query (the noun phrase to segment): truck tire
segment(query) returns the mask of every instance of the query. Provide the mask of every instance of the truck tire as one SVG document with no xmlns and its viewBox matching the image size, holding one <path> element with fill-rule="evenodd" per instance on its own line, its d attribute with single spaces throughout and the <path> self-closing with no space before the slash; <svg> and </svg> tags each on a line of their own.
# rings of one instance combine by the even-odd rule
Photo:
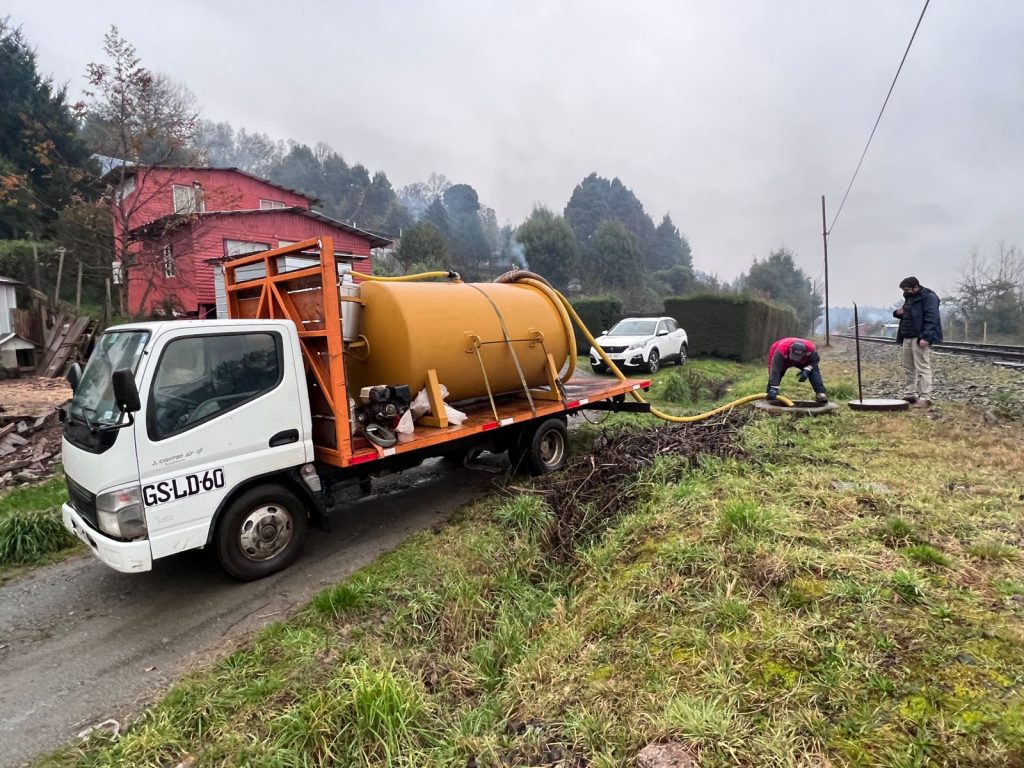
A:
<svg viewBox="0 0 1024 768">
<path fill-rule="evenodd" d="M 526 430 L 522 433 L 518 444 L 509 451 L 514 471 L 525 472 L 535 476 L 547 474 L 562 469 L 568 461 L 570 444 L 566 424 L 562 419 L 550 418 L 542 422 L 535 428 Z"/>
<path fill-rule="evenodd" d="M 215 538 L 216 551 L 221 566 L 232 577 L 242 581 L 251 581 L 274 573 L 291 565 L 301 552 L 308 528 L 307 514 L 304 505 L 295 494 L 283 486 L 267 484 L 249 489 L 234 500 L 219 522 Z"/>
</svg>

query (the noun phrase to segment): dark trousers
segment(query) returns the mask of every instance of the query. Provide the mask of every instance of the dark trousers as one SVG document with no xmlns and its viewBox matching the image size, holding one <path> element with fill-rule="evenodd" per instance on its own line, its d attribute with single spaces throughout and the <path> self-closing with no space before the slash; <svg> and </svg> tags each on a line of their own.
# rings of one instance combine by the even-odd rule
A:
<svg viewBox="0 0 1024 768">
<path fill-rule="evenodd" d="M 821 373 L 817 364 L 811 364 L 808 379 L 815 393 L 824 393 L 826 392 Z M 779 387 L 786 368 L 773 364 L 770 370 L 769 383 L 769 387 Z"/>
</svg>

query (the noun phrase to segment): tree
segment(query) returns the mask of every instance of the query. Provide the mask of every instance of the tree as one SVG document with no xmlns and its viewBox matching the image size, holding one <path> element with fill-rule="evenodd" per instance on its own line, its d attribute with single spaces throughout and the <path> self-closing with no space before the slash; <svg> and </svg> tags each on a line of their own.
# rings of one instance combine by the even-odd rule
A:
<svg viewBox="0 0 1024 768">
<path fill-rule="evenodd" d="M 395 250 L 395 257 L 407 272 L 411 272 L 416 265 L 428 265 L 447 268 L 448 253 L 442 233 L 432 223 L 422 220 L 407 227 L 403 232 L 399 247 Z"/>
<path fill-rule="evenodd" d="M 35 54 L 26 41 L 20 29 L 11 27 L 7 19 L 0 19 L 0 237 L 5 239 L 30 236 L 43 237 L 51 236 L 60 210 L 88 194 L 88 179 L 92 172 L 88 149 L 78 137 L 78 127 L 67 98 L 66 88 L 39 74 Z"/>
<path fill-rule="evenodd" d="M 822 297 L 805 273 L 796 266 L 792 252 L 783 246 L 769 253 L 768 258 L 760 262 L 755 258 L 749 272 L 741 281 L 743 288 L 792 307 L 796 313 L 802 333 L 810 331 L 822 310 Z"/>
<path fill-rule="evenodd" d="M 200 158 L 194 144 L 199 128 L 199 117 L 194 97 L 187 89 L 149 71 L 143 66 L 135 48 L 121 36 L 116 26 L 112 26 L 104 38 L 103 48 L 107 62 L 88 64 L 87 73 L 89 88 L 86 92 L 87 101 L 79 107 L 86 120 L 86 136 L 94 151 L 111 159 L 111 167 L 107 174 L 110 210 L 113 220 L 114 254 L 122 269 L 122 304 L 127 307 L 126 293 L 135 259 L 130 233 L 140 220 L 142 212 L 154 198 L 169 193 L 172 180 L 157 182 L 152 172 L 162 168 L 197 162 Z M 130 188 L 141 190 L 137 194 L 130 194 Z"/>
<path fill-rule="evenodd" d="M 961 266 L 960 277 L 956 293 L 951 298 L 955 317 L 974 327 L 979 332 L 985 327 L 991 334 L 1008 337 L 1018 337 L 1024 335 L 1024 251 L 1000 242 L 996 255 L 983 256 L 976 250 L 972 252 Z"/>
<path fill-rule="evenodd" d="M 572 229 L 565 220 L 545 207 L 537 207 L 519 229 L 515 237 L 523 247 L 525 258 L 530 269 L 545 277 L 557 288 L 562 291 L 566 290 L 571 279 L 576 276 L 578 265 L 577 243 Z"/>
<path fill-rule="evenodd" d="M 600 223 L 590 240 L 583 248 L 585 255 L 580 271 L 581 281 L 586 291 L 593 294 L 611 288 L 631 288 L 639 286 L 642 282 L 643 259 L 635 237 L 620 221 L 607 220 Z"/>
<path fill-rule="evenodd" d="M 576 234 L 577 241 L 583 246 L 592 236 L 604 220 L 619 221 L 634 237 L 638 246 L 645 255 L 645 261 L 649 258 L 647 254 L 655 248 L 655 226 L 636 195 L 617 178 L 609 180 L 592 173 L 575 188 L 566 206 L 564 215 Z"/>
<path fill-rule="evenodd" d="M 666 213 L 655 231 L 655 244 L 648 260 L 648 267 L 653 270 L 664 270 L 680 267 L 692 273 L 692 256 L 689 243 L 672 222 L 670 215 Z"/>
</svg>

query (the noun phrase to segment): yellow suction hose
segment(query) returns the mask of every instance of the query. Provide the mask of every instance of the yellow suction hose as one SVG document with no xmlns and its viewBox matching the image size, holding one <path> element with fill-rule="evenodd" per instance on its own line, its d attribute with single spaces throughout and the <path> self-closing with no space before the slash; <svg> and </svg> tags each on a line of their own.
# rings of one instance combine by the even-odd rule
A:
<svg viewBox="0 0 1024 768">
<path fill-rule="evenodd" d="M 502 275 L 495 282 L 514 282 L 528 285 L 544 293 L 557 308 L 564 324 L 569 342 L 568 368 L 563 378 L 567 381 L 574 372 L 578 351 L 571 323 L 576 325 L 610 370 L 623 382 L 628 379 L 598 344 L 568 300 L 539 275 L 523 270 Z M 690 416 L 678 416 L 666 413 L 652 406 L 649 413 L 663 420 L 675 423 L 690 423 L 703 420 L 745 404 L 768 398 L 766 394 L 755 394 L 738 399 L 707 412 Z M 418 281 L 441 278 L 458 278 L 457 273 L 446 271 L 433 271 L 423 273 L 394 277 L 375 276 L 357 272 L 351 272 L 356 277 L 367 281 L 400 282 Z M 792 401 L 781 395 L 776 400 L 786 406 L 793 406 Z M 638 391 L 631 391 L 631 395 L 639 402 L 647 402 Z"/>
<path fill-rule="evenodd" d="M 517 282 L 523 282 L 556 295 L 567 312 L 572 318 L 592 347 L 597 350 L 602 360 L 608 367 L 620 380 L 625 381 L 626 377 L 598 344 L 570 303 L 563 295 L 535 278 L 525 278 Z M 768 398 L 766 394 L 759 393 L 741 398 L 707 412 L 690 416 L 677 416 L 663 412 L 652 406 L 650 412 L 657 417 L 673 423 L 689 423 L 703 420 L 741 405 Z M 630 393 L 638 402 L 646 402 L 641 394 L 636 390 Z M 778 401 L 787 406 L 792 406 L 792 401 L 780 395 Z"/>
</svg>

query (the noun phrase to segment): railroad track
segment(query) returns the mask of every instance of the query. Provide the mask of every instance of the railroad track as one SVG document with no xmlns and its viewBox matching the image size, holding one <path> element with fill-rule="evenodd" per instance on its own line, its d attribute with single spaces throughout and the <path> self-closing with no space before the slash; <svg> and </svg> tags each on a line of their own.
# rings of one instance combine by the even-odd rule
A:
<svg viewBox="0 0 1024 768">
<path fill-rule="evenodd" d="M 961 355 L 970 355 L 991 358 L 999 361 L 1024 365 L 1024 346 L 1016 345 L 988 344 L 963 342 L 945 341 L 939 344 L 934 345 L 935 351 Z M 883 343 L 893 345 L 897 342 L 893 338 L 878 336 L 863 336 L 859 337 L 862 342 Z M 841 338 L 852 339 L 856 337 L 852 334 L 832 334 Z"/>
</svg>

